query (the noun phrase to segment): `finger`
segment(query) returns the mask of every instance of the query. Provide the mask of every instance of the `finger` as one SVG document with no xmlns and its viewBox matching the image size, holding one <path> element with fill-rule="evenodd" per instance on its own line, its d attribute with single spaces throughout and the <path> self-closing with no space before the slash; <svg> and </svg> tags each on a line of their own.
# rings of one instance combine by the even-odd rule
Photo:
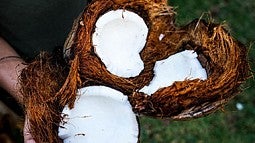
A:
<svg viewBox="0 0 255 143">
<path fill-rule="evenodd" d="M 29 131 L 29 122 L 26 117 L 24 127 L 23 129 L 24 143 L 35 143 L 35 142 L 30 132 Z"/>
</svg>

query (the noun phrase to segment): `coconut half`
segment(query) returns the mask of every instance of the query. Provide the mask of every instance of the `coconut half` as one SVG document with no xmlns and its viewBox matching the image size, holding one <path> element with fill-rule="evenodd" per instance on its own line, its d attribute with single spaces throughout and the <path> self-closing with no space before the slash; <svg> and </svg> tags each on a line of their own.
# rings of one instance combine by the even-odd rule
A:
<svg viewBox="0 0 255 143">
<path fill-rule="evenodd" d="M 185 51 L 175 54 L 171 56 L 166 59 L 159 61 L 156 62 L 154 69 L 154 74 L 155 74 L 153 79 L 148 86 L 146 86 L 139 91 L 143 92 L 149 95 L 153 94 L 155 92 L 159 89 L 165 87 L 171 86 L 175 81 L 180 81 L 198 79 L 204 80 L 207 79 L 207 75 L 206 71 L 202 66 L 198 59 L 197 58 L 197 53 L 193 50 L 185 50 Z"/>
<path fill-rule="evenodd" d="M 92 86 L 83 88 L 78 91 L 79 97 L 75 100 L 74 108 L 70 109 L 67 105 L 63 110 L 62 114 L 63 120 L 60 125 L 59 130 L 59 138 L 63 139 L 64 143 L 108 143 L 108 142 L 115 143 L 133 143 L 138 142 L 139 131 L 139 127 L 136 116 L 133 112 L 130 104 L 125 95 L 118 91 L 104 86 Z"/>
<path fill-rule="evenodd" d="M 94 48 L 95 46 L 95 51 L 101 59 L 105 65 L 108 71 L 115 75 L 122 77 L 133 77 L 138 75 L 144 68 L 144 64 L 139 54 L 142 49 L 143 49 L 145 45 L 148 32 L 148 28 L 144 21 L 140 16 L 133 12 L 127 10 L 119 9 L 117 10 L 113 10 L 108 12 L 104 14 L 97 20 L 96 25 L 95 31 L 92 36 L 93 44 Z"/>
</svg>

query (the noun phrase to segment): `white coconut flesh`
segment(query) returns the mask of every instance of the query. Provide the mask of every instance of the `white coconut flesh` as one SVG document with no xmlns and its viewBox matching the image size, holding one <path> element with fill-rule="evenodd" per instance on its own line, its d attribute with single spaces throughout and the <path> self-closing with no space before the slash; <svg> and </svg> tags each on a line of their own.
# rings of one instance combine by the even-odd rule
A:
<svg viewBox="0 0 255 143">
<path fill-rule="evenodd" d="M 196 79 L 206 80 L 207 79 L 207 75 L 206 71 L 201 65 L 201 64 L 197 58 L 197 53 L 192 50 L 186 50 L 184 51 L 171 56 L 166 59 L 159 61 L 156 62 L 154 69 L 154 74 L 155 74 L 153 79 L 148 86 L 146 86 L 139 91 L 143 92 L 149 95 L 153 94 L 155 92 L 159 89 L 165 87 L 170 86 L 176 81 L 180 81 Z"/>
<path fill-rule="evenodd" d="M 64 143 L 126 143 L 138 143 L 139 128 L 136 115 L 133 113 L 132 108 L 126 96 L 120 92 L 116 90 L 103 86 L 92 86 L 80 89 L 78 93 L 80 94 L 75 102 L 73 109 L 70 109 L 66 106 L 63 110 L 62 115 L 65 119 L 60 123 L 59 132 L 59 138 L 63 139 Z"/>
<path fill-rule="evenodd" d="M 131 77 L 137 76 L 144 68 L 144 64 L 139 54 L 144 47 L 145 46 L 148 32 L 148 28 L 144 21 L 140 16 L 133 12 L 126 10 L 120 9 L 118 10 L 113 10 L 108 12 L 103 15 L 97 20 L 96 25 L 95 31 L 92 36 L 92 40 L 95 51 L 105 65 L 108 71 L 115 75 L 126 78 Z"/>
</svg>

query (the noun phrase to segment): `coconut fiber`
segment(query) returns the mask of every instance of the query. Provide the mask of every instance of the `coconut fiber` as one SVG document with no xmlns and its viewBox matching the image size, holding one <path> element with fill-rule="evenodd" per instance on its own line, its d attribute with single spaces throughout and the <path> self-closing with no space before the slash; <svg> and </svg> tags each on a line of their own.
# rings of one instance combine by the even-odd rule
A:
<svg viewBox="0 0 255 143">
<path fill-rule="evenodd" d="M 249 66 L 247 62 L 247 55 L 246 47 L 231 36 L 223 25 L 204 21 L 204 20 L 195 20 L 185 26 L 177 27 L 174 22 L 175 17 L 175 13 L 165 0 L 94 0 L 84 11 L 75 22 L 72 30 L 65 44 L 63 58 L 63 52 L 57 52 L 52 55 L 45 53 L 41 54 L 23 70 L 20 82 L 22 86 L 21 91 L 24 96 L 25 110 L 30 123 L 30 130 L 36 142 L 49 142 L 51 143 L 62 142 L 57 135 L 63 107 L 67 105 L 72 109 L 76 96 L 77 89 L 87 86 L 96 85 L 102 85 L 113 88 L 122 92 L 127 95 L 135 113 L 155 117 L 169 118 L 179 120 L 190 118 L 195 118 L 207 115 L 222 107 L 240 91 L 239 86 L 249 77 Z M 107 71 L 106 67 L 95 52 L 92 42 L 92 37 L 97 19 L 103 14 L 111 10 L 117 9 L 122 9 L 132 11 L 136 13 L 143 18 L 149 29 L 146 44 L 140 54 L 141 58 L 144 63 L 144 68 L 138 76 L 126 78 L 116 76 Z M 154 75 L 153 69 L 156 62 L 184 50 L 194 50 L 198 55 L 199 61 L 206 70 L 208 78 L 204 80 L 195 79 L 176 82 L 172 85 L 158 90 L 150 96 L 138 91 L 143 87 L 149 84 Z M 159 40 L 160 33 L 165 35 L 163 39 Z"/>
</svg>

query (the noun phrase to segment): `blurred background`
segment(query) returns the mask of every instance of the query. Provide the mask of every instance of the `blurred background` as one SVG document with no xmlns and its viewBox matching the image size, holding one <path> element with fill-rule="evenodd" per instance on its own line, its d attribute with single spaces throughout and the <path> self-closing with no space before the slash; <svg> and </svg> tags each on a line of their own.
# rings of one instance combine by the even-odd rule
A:
<svg viewBox="0 0 255 143">
<path fill-rule="evenodd" d="M 176 121 L 162 120 L 145 117 L 140 118 L 141 133 L 141 143 L 255 143 L 255 83 L 254 78 L 251 78 L 242 86 L 243 92 L 238 95 L 221 110 L 206 117 L 185 121 Z M 229 26 L 229 30 L 232 35 L 246 45 L 249 50 L 249 58 L 252 70 L 255 71 L 255 0 L 199 0 L 170 0 L 169 3 L 174 8 L 177 13 L 176 18 L 176 25 L 178 26 L 185 25 L 193 20 L 193 19 L 202 17 L 206 19 L 214 20 L 214 22 L 227 24 Z M 18 113 L 22 113 L 16 109 L 9 109 L 10 106 L 6 106 L 0 102 L 0 143 L 21 143 L 23 142 L 21 134 L 22 124 L 22 119 Z"/>
<path fill-rule="evenodd" d="M 255 82 L 253 77 L 241 87 L 244 91 L 238 95 L 221 110 L 206 117 L 185 121 L 172 121 L 155 119 L 144 117 L 140 119 L 141 129 L 141 143 L 255 143 Z M 249 50 L 249 58 L 252 70 L 255 71 L 255 0 L 181 0 L 169 0 L 169 5 L 173 6 L 177 13 L 176 18 L 176 23 L 178 26 L 185 25 L 193 20 L 193 19 L 202 17 L 206 19 L 214 20 L 214 22 L 227 24 L 232 35 L 246 45 Z"/>
</svg>

